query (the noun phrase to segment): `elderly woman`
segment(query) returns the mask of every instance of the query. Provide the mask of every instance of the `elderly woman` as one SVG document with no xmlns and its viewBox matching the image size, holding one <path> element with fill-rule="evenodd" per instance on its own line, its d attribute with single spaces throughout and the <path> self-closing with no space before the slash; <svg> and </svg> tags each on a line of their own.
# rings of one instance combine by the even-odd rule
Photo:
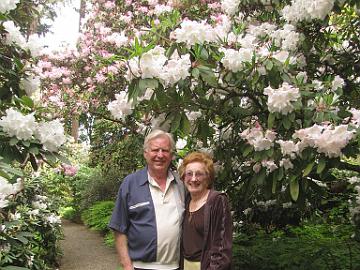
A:
<svg viewBox="0 0 360 270">
<path fill-rule="evenodd" d="M 223 193 L 216 191 L 212 188 L 215 175 L 213 161 L 209 155 L 201 152 L 192 152 L 185 157 L 179 169 L 180 175 L 190 195 L 187 199 L 185 204 L 186 208 L 183 224 L 182 240 L 183 270 L 226 270 L 231 269 L 232 259 L 232 220 L 227 196 Z"/>
</svg>

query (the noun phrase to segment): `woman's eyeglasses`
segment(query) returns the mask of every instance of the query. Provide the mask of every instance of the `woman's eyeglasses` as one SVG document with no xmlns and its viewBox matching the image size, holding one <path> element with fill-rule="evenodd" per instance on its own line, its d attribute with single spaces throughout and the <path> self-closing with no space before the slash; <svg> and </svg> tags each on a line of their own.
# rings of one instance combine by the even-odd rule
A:
<svg viewBox="0 0 360 270">
<path fill-rule="evenodd" d="M 195 176 L 196 179 L 202 179 L 207 176 L 207 173 L 206 172 L 196 171 L 195 172 L 191 171 L 187 171 L 184 173 L 184 177 L 187 179 L 191 179 Z"/>
</svg>

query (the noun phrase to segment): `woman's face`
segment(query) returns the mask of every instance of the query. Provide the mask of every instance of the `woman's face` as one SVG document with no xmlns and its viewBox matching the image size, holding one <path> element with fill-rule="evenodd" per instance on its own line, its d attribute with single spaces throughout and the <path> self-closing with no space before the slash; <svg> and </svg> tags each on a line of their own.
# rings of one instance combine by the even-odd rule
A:
<svg viewBox="0 0 360 270">
<path fill-rule="evenodd" d="M 208 188 L 208 175 L 205 168 L 206 168 L 204 164 L 200 162 L 194 162 L 188 164 L 185 169 L 184 176 L 184 182 L 187 189 L 190 193 L 190 195 L 200 195 L 205 192 Z"/>
</svg>

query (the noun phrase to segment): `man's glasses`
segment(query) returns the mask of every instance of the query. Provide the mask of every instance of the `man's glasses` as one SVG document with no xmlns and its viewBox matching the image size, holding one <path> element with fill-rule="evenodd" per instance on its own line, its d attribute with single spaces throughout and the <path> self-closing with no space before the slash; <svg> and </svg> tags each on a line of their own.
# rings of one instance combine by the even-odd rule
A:
<svg viewBox="0 0 360 270">
<path fill-rule="evenodd" d="M 196 179 L 202 179 L 206 177 L 207 175 L 207 173 L 205 172 L 197 171 L 195 172 L 191 171 L 187 171 L 184 173 L 184 177 L 187 179 L 191 179 L 195 176 Z"/>
</svg>

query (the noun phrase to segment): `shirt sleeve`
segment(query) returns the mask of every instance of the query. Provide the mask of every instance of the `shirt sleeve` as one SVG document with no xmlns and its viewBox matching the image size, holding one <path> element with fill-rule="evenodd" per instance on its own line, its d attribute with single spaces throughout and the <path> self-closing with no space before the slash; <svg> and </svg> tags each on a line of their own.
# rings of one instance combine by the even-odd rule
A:
<svg viewBox="0 0 360 270">
<path fill-rule="evenodd" d="M 210 233 L 212 241 L 211 242 L 211 247 L 209 251 L 210 261 L 210 270 L 226 270 L 231 269 L 232 255 L 232 219 L 228 199 L 226 195 L 221 195 L 217 197 L 214 206 L 211 212 L 211 221 L 212 225 Z"/>
<path fill-rule="evenodd" d="M 128 229 L 129 225 L 128 204 L 127 199 L 127 193 L 128 195 L 126 181 L 124 181 L 121 185 L 119 189 L 115 205 L 108 227 L 113 230 L 123 234 L 127 234 Z"/>
</svg>

